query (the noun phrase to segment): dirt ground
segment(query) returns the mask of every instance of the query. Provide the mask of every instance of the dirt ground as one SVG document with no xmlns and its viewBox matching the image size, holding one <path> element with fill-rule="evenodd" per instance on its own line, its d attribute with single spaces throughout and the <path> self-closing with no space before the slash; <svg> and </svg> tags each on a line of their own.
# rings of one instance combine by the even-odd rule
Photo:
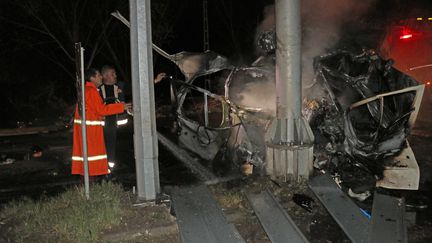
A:
<svg viewBox="0 0 432 243">
<path fill-rule="evenodd" d="M 234 225 L 246 242 L 251 242 L 264 243 L 271 242 L 268 238 L 256 216 L 245 195 L 250 192 L 255 193 L 268 189 L 279 199 L 281 204 L 287 211 L 302 231 L 311 242 L 350 242 L 322 206 L 318 203 L 312 204 L 312 211 L 309 212 L 293 202 L 292 197 L 295 193 L 306 194 L 318 202 L 305 183 L 293 183 L 275 182 L 266 177 L 246 177 L 244 178 L 210 186 L 210 190 L 218 203 L 222 208 L 228 221 Z M 170 214 L 170 203 L 164 203 L 157 205 L 150 203 L 143 203 L 135 206 L 131 205 L 130 210 L 123 216 L 121 226 L 108 230 L 104 233 L 103 242 L 181 242 L 175 217 Z"/>
<path fill-rule="evenodd" d="M 246 242 L 266 243 L 271 242 L 264 231 L 245 195 L 250 192 L 257 193 L 267 189 L 272 192 L 310 242 L 323 243 L 333 242 L 338 243 L 344 243 L 351 242 L 348 238 L 310 190 L 305 183 L 283 182 L 278 182 L 271 180 L 267 177 L 246 177 L 244 178 L 218 184 L 209 187 L 216 200 L 222 208 L 228 221 L 233 224 Z M 112 242 L 181 242 L 174 216 L 170 215 L 170 209 L 169 204 L 132 206 L 129 214 L 122 219 L 123 223 L 121 227 L 113 229 L 106 233 L 104 240 Z M 409 216 L 407 220 L 409 242 L 431 242 L 432 238 L 431 208 L 413 210 L 408 208 Z M 294 194 L 306 195 L 313 199 L 312 207 L 310 212 L 300 206 L 293 201 Z M 411 218 L 417 213 L 417 218 Z"/>
<path fill-rule="evenodd" d="M 267 189 L 272 192 L 310 242 L 325 243 L 329 242 L 340 243 L 351 242 L 348 238 L 314 195 L 305 183 L 271 181 L 268 177 L 256 177 L 252 176 L 214 185 L 209 187 L 211 192 L 222 208 L 227 218 L 237 229 L 246 242 L 270 242 L 252 209 L 245 195 L 250 192 L 259 192 Z M 431 118 L 429 113 L 423 112 L 420 116 L 415 128 L 409 138 L 410 145 L 413 149 L 421 171 L 420 190 L 416 191 L 398 191 L 392 192 L 396 195 L 405 197 L 407 204 L 407 219 L 408 243 L 432 242 L 432 154 L 428 151 L 432 150 L 432 129 L 429 125 Z M 144 242 L 179 242 L 178 230 L 169 234 L 147 237 Z M 301 207 L 293 201 L 294 194 L 306 195 L 313 199 L 312 208 L 310 212 Z M 372 197 L 362 203 L 357 204 L 365 209 L 370 210 L 372 206 Z M 170 209 L 166 206 L 165 211 Z M 167 125 L 165 131 L 169 130 Z M 193 181 L 185 184 L 195 183 Z"/>
<path fill-rule="evenodd" d="M 127 213 L 122 217 L 120 226 L 108 230 L 103 233 L 102 242 L 152 242 L 156 243 L 171 242 L 181 242 L 177 225 L 175 221 L 175 217 L 170 214 L 170 211 L 168 206 L 164 204 L 155 205 L 154 203 L 131 205 Z"/>
<path fill-rule="evenodd" d="M 277 198 L 282 206 L 288 213 L 299 228 L 311 242 L 350 242 L 341 230 L 337 226 L 336 224 L 307 187 L 306 183 L 286 182 L 280 182 L 274 181 L 266 177 L 250 177 L 245 179 L 229 182 L 212 187 L 212 191 L 220 205 L 222 205 L 226 213 L 234 212 L 239 216 L 234 218 L 233 222 L 240 233 L 247 242 L 270 242 L 245 196 L 248 193 L 258 193 L 267 189 Z M 292 199 L 295 194 L 305 195 L 313 199 L 312 208 L 310 212 L 298 205 Z M 231 198 L 237 198 L 235 201 Z"/>
</svg>

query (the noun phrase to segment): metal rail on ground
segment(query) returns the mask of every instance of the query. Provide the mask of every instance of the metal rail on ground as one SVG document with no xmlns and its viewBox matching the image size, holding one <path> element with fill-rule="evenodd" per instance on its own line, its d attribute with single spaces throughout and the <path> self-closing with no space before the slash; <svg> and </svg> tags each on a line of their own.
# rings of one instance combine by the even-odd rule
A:
<svg viewBox="0 0 432 243">
<path fill-rule="evenodd" d="M 300 243 L 309 242 L 303 234 L 295 224 L 291 218 L 283 208 L 268 190 L 262 192 L 258 194 L 247 194 L 247 197 L 255 212 L 258 218 L 269 238 L 273 243 L 283 243 L 287 242 L 294 243 Z"/>
<path fill-rule="evenodd" d="M 369 223 L 367 218 L 362 213 L 357 205 L 339 188 L 329 174 L 324 174 L 312 178 L 309 182 L 309 186 L 341 228 L 353 243 L 368 242 L 368 233 Z"/>
<path fill-rule="evenodd" d="M 200 243 L 204 242 L 209 243 L 217 243 L 221 242 L 228 243 L 232 243 L 245 242 L 232 224 L 227 221 L 221 209 L 218 205 L 205 185 L 204 185 L 173 189 L 172 196 L 173 203 L 182 242 L 187 243 Z"/>
<path fill-rule="evenodd" d="M 407 230 L 406 225 L 404 220 L 405 216 L 405 202 L 403 198 L 398 198 L 378 193 L 375 193 L 374 197 L 372 213 L 372 219 L 370 224 L 369 233 L 369 242 L 391 243 L 395 242 L 402 243 L 407 243 Z"/>
</svg>

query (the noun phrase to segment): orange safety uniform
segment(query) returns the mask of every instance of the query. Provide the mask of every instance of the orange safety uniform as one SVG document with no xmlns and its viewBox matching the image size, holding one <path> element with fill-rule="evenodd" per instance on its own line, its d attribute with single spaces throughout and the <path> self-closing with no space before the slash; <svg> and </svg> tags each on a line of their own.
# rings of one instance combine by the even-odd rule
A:
<svg viewBox="0 0 432 243">
<path fill-rule="evenodd" d="M 122 113 L 124 110 L 124 103 L 119 103 L 106 105 L 104 104 L 96 87 L 92 82 L 86 82 L 85 90 L 86 108 L 86 123 L 87 147 L 89 171 L 89 175 L 92 176 L 103 175 L 108 174 L 108 164 L 106 150 L 104 142 L 103 127 L 104 123 L 103 118 L 104 116 Z M 77 174 L 84 175 L 84 171 L 82 137 L 81 119 L 78 110 L 78 105 L 75 112 L 74 123 L 73 150 L 72 155 L 72 174 Z"/>
</svg>

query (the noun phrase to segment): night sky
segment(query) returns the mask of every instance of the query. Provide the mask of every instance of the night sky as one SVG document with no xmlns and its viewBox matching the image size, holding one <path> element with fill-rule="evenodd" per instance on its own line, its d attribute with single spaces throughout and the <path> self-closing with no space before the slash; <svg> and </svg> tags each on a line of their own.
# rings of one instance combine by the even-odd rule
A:
<svg viewBox="0 0 432 243">
<path fill-rule="evenodd" d="M 75 101 L 74 73 L 75 69 L 73 43 L 81 41 L 86 51 L 86 64 L 99 68 L 106 64 L 114 64 L 121 80 L 130 81 L 129 34 L 127 27 L 109 15 L 112 11 L 118 10 L 129 20 L 128 0 L 80 0 L 68 1 L 46 0 L 1 0 L 0 6 L 0 85 L 1 118 L 0 127 L 13 127 L 18 120 L 29 120 L 63 114 Z M 256 58 L 253 43 L 256 28 L 263 18 L 263 10 L 266 5 L 272 4 L 273 0 L 209 0 L 208 5 L 210 46 L 211 50 L 226 56 L 236 65 L 249 64 Z M 169 53 L 184 51 L 203 52 L 202 0 L 158 0 L 152 2 L 152 20 L 153 42 L 161 47 Z M 371 32 L 383 25 L 376 24 L 395 18 L 396 11 L 399 15 L 409 15 L 413 13 L 407 9 L 416 9 L 431 10 L 429 1 L 375 0 L 368 13 L 369 17 L 355 28 L 346 28 L 347 31 L 360 30 L 364 35 L 368 30 L 364 26 L 373 26 Z M 172 75 L 179 75 L 179 70 L 154 52 L 154 74 L 164 71 Z M 156 89 L 164 89 L 163 84 Z M 159 94 L 165 91 L 156 90 Z"/>
</svg>

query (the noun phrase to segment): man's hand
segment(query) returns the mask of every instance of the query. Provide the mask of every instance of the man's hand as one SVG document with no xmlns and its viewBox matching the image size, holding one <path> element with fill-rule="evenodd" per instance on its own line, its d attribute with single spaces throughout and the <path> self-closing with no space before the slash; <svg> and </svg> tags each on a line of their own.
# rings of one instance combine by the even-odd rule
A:
<svg viewBox="0 0 432 243">
<path fill-rule="evenodd" d="M 163 80 L 166 76 L 166 73 L 159 73 L 155 79 L 154 78 L 154 83 L 158 83 Z"/>
<path fill-rule="evenodd" d="M 133 108 L 132 103 L 125 103 L 125 108 L 126 112 L 130 115 L 133 115 Z"/>
</svg>

